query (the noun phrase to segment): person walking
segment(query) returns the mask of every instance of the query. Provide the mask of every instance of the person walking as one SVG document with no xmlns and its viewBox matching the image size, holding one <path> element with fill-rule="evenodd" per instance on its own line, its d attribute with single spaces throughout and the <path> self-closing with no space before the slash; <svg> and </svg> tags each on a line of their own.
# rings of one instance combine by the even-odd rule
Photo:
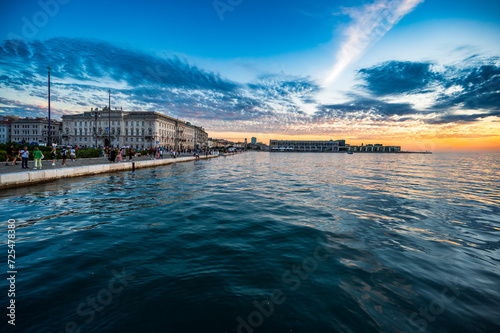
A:
<svg viewBox="0 0 500 333">
<path fill-rule="evenodd" d="M 14 159 L 13 145 L 10 145 L 10 147 L 7 147 L 6 151 L 7 155 L 6 164 L 4 165 L 9 166 L 8 161 L 9 163 L 9 159 L 12 159 L 14 161 L 15 157 Z"/>
<path fill-rule="evenodd" d="M 28 164 L 29 152 L 27 147 L 24 147 L 23 150 L 20 151 L 20 153 L 22 160 L 22 169 L 28 169 Z"/>
<path fill-rule="evenodd" d="M 20 148 L 16 148 L 15 150 L 14 159 L 11 165 L 12 166 L 17 165 L 20 163 L 15 163 L 17 159 L 18 159 L 22 158 L 19 156 L 21 156 L 20 152 Z"/>
<path fill-rule="evenodd" d="M 53 161 L 52 165 L 55 166 L 55 164 L 57 157 L 57 151 L 55 146 L 54 146 L 51 151 L 51 152 L 50 156 Z"/>
<path fill-rule="evenodd" d="M 129 161 L 131 161 L 133 157 L 133 149 L 131 146 L 130 149 L 128 151 L 129 157 Z"/>
<path fill-rule="evenodd" d="M 41 151 L 40 151 L 38 147 L 35 147 L 33 155 L 34 155 L 34 159 L 35 167 L 32 169 L 37 169 L 38 167 L 41 171 L 42 168 L 42 165 L 41 160 L 43 155 Z"/>
<path fill-rule="evenodd" d="M 73 148 L 71 148 L 70 153 L 71 160 L 74 162 L 76 161 L 76 150 Z"/>
</svg>

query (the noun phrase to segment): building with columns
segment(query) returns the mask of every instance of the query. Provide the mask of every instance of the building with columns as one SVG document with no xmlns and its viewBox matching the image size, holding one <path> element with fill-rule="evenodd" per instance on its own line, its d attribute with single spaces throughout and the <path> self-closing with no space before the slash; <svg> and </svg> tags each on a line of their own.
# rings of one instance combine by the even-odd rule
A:
<svg viewBox="0 0 500 333">
<path fill-rule="evenodd" d="M 63 132 L 62 136 L 63 144 L 67 145 L 101 147 L 115 147 L 130 146 L 135 148 L 164 147 L 168 149 L 191 149 L 195 148 L 197 140 L 206 146 L 208 140 L 202 142 L 196 137 L 205 138 L 203 129 L 177 119 L 155 112 L 110 110 L 106 107 L 101 110 L 96 109 L 78 114 L 63 116 Z"/>
</svg>

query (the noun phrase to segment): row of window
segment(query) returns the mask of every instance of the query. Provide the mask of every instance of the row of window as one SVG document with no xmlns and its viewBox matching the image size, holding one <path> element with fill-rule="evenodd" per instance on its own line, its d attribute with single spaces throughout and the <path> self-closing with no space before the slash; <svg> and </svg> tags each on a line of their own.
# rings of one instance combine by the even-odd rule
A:
<svg viewBox="0 0 500 333">
<path fill-rule="evenodd" d="M 14 124 L 11 126 L 14 128 L 23 128 L 28 129 L 30 128 L 36 129 L 40 128 L 38 126 L 40 125 L 31 125 L 31 128 L 30 125 L 28 124 L 22 125 L 18 125 Z M 49 126 L 45 125 L 42 127 L 46 129 Z M 50 126 L 51 129 L 55 129 L 55 126 Z"/>
<path fill-rule="evenodd" d="M 93 122 L 91 121 L 75 121 L 74 123 L 75 127 L 83 127 L 92 126 Z M 147 122 L 143 121 L 125 121 L 125 126 L 141 126 L 139 125 L 145 126 Z M 159 122 L 159 126 L 160 128 L 171 129 L 175 129 L 175 125 L 173 124 L 168 123 L 164 122 Z M 109 123 L 109 119 L 108 121 L 104 120 L 99 120 L 97 125 L 108 125 Z M 115 125 L 119 126 L 121 125 L 121 121 L 113 121 L 115 120 L 111 121 L 111 125 Z M 153 122 L 149 120 L 148 124 L 149 126 L 153 126 Z"/>
</svg>

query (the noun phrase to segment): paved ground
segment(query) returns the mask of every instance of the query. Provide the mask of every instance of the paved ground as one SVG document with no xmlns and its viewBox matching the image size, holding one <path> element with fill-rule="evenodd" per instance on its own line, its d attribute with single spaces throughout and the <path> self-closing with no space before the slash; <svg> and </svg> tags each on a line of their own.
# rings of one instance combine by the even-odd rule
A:
<svg viewBox="0 0 500 333">
<path fill-rule="evenodd" d="M 102 158 L 85 158 L 77 159 L 74 163 L 69 157 L 66 161 L 66 165 L 62 167 L 62 159 L 56 160 L 55 166 L 52 165 L 52 160 L 48 160 L 46 159 L 42 160 L 42 170 L 50 170 L 63 168 L 103 164 L 110 164 L 106 157 Z M 9 166 L 5 166 L 5 162 L 0 162 L 0 174 L 12 173 L 17 172 L 22 172 L 33 171 L 34 165 L 34 160 L 29 160 L 28 165 L 29 169 L 22 169 L 20 160 L 18 165 L 11 166 L 11 161 L 9 161 Z M 150 156 L 144 156 L 140 157 L 134 157 L 132 161 L 141 161 L 150 160 Z M 164 157 L 164 159 L 171 159 L 170 155 Z M 192 156 L 190 155 L 182 155 L 182 157 L 187 156 Z M 128 157 L 125 162 L 129 162 Z"/>
</svg>

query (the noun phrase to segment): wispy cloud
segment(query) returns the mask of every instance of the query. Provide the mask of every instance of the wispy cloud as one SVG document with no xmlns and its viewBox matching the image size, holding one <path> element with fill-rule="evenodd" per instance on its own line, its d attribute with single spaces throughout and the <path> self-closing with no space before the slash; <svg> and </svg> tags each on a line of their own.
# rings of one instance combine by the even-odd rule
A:
<svg viewBox="0 0 500 333">
<path fill-rule="evenodd" d="M 346 40 L 341 46 L 337 54 L 336 62 L 326 79 L 324 83 L 329 84 L 333 82 L 343 71 L 347 66 L 360 58 L 366 50 L 381 38 L 407 14 L 411 12 L 414 8 L 425 0 L 379 0 L 361 7 L 343 9 L 343 14 L 347 15 L 352 19 L 352 23 L 345 29 Z"/>
</svg>

